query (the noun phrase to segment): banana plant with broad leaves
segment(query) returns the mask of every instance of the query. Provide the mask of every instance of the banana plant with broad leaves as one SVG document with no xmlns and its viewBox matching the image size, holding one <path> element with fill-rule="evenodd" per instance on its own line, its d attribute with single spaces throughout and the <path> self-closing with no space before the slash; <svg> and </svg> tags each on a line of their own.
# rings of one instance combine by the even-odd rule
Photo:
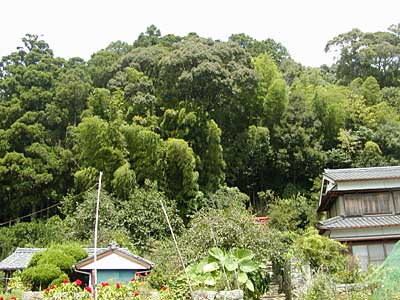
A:
<svg viewBox="0 0 400 300">
<path fill-rule="evenodd" d="M 247 249 L 232 249 L 228 251 L 215 247 L 209 250 L 209 255 L 198 263 L 191 265 L 187 268 L 187 275 L 191 281 L 192 285 L 199 288 L 205 288 L 213 290 L 218 290 L 243 289 L 250 298 L 256 299 L 268 290 L 269 284 L 269 273 L 265 271 L 265 265 L 255 260 L 253 252 Z"/>
</svg>

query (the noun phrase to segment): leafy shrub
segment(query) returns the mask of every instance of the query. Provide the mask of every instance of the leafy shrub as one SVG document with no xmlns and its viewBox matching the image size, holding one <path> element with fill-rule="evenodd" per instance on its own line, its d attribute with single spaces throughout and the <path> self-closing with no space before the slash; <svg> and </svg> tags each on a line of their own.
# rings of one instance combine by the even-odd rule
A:
<svg viewBox="0 0 400 300">
<path fill-rule="evenodd" d="M 23 291 L 21 290 L 13 290 L 12 293 L 6 293 L 3 297 L 0 293 L 0 300 L 18 300 L 23 299 L 22 295 Z"/>
<path fill-rule="evenodd" d="M 73 240 L 71 231 L 59 216 L 54 216 L 45 221 L 37 220 L 30 222 L 24 222 L 18 223 L 10 227 L 4 226 L 0 228 L 0 260 L 6 257 L 15 250 L 16 247 L 45 247 L 52 243 L 63 243 Z M 61 231 L 64 234 L 60 234 Z"/>
<path fill-rule="evenodd" d="M 282 231 L 292 231 L 297 232 L 306 228 L 310 225 L 314 225 L 316 221 L 317 202 L 312 199 L 301 194 L 297 194 L 287 198 L 282 199 L 278 197 L 274 197 L 272 203 L 268 205 L 268 214 L 270 218 L 269 223 L 270 227 Z"/>
<path fill-rule="evenodd" d="M 73 244 L 55 245 L 51 246 L 45 251 L 35 254 L 32 258 L 27 269 L 24 270 L 22 274 L 23 281 L 28 284 L 31 283 L 34 289 L 40 289 L 48 285 L 58 278 L 65 278 L 67 275 L 72 273 L 72 265 L 77 261 L 86 257 L 87 253 L 77 244 L 71 243 Z"/>
<path fill-rule="evenodd" d="M 8 289 L 12 291 L 16 290 L 25 291 L 30 289 L 31 287 L 30 285 L 24 284 L 23 280 L 22 279 L 22 271 L 18 270 L 12 274 L 12 278 L 9 280 L 8 285 Z"/>
<path fill-rule="evenodd" d="M 93 200 L 97 197 L 96 191 L 90 190 L 82 195 L 78 202 L 74 196 L 70 195 L 64 197 L 61 209 L 61 212 L 66 215 L 65 222 L 69 227 L 74 237 L 78 240 L 88 240 L 92 238 L 95 218 L 96 201 Z M 102 192 L 101 203 L 99 211 L 99 226 L 103 231 L 116 230 L 120 227 L 118 220 L 117 200 L 108 193 L 104 191 Z"/>
<path fill-rule="evenodd" d="M 50 286 L 56 286 L 60 285 L 66 280 L 68 280 L 68 275 L 64 273 L 62 273 L 59 277 L 53 280 L 50 284 Z"/>
<path fill-rule="evenodd" d="M 360 267 L 358 260 L 358 259 L 353 256 L 347 256 L 346 259 L 345 269 L 340 269 L 335 273 L 335 277 L 339 283 L 344 284 L 360 283 L 365 281 L 367 277 L 368 273 L 369 272 L 363 272 Z"/>
<path fill-rule="evenodd" d="M 152 251 L 150 260 L 155 263 L 155 267 L 147 278 L 152 287 L 158 289 L 164 284 L 173 282 L 177 279 L 177 275 L 182 271 L 182 265 L 177 254 L 172 240 L 171 239 L 167 239 L 163 241 L 153 241 L 152 247 L 151 251 Z"/>
<path fill-rule="evenodd" d="M 170 231 L 164 216 L 161 206 L 160 201 L 163 201 L 165 207 L 172 226 L 176 234 L 179 234 L 183 228 L 183 222 L 178 214 L 176 202 L 168 199 L 163 193 L 159 191 L 156 184 L 146 180 L 144 188 L 135 189 L 132 193 L 129 200 L 121 202 L 121 208 L 119 212 L 119 218 L 129 233 L 130 238 L 134 241 L 136 247 L 142 250 L 148 250 L 150 242 L 150 237 L 154 239 L 163 239 L 167 236 L 170 236 Z"/>
<path fill-rule="evenodd" d="M 67 244 L 63 244 L 55 246 L 55 247 L 59 248 L 66 253 L 71 256 L 77 261 L 81 260 L 87 257 L 88 255 L 86 251 L 82 249 L 82 247 L 77 243 L 69 243 Z M 54 247 L 50 247 L 51 250 Z"/>
<path fill-rule="evenodd" d="M 77 261 L 87 257 L 87 253 L 77 244 L 66 244 L 64 245 L 56 245 L 50 246 L 47 250 L 38 253 L 33 256 L 28 266 L 28 267 L 32 267 L 43 264 L 51 264 L 56 266 L 65 271 L 70 271 L 73 264 Z"/>
<path fill-rule="evenodd" d="M 47 299 L 72 300 L 78 298 L 82 300 L 89 300 L 92 296 L 92 291 L 90 288 L 82 289 L 82 282 L 79 280 L 70 283 L 68 279 L 64 279 L 63 282 L 58 285 L 51 285 L 50 287 L 46 288 L 42 298 Z M 79 297 L 77 296 L 79 292 Z"/>
<path fill-rule="evenodd" d="M 136 280 L 132 279 L 129 283 L 125 284 L 119 283 L 112 284 L 108 282 L 102 282 L 97 285 L 97 299 L 102 300 L 121 299 L 149 300 L 154 298 L 148 289 L 146 289 L 146 282 L 142 280 Z M 81 281 L 77 280 L 74 282 L 69 282 L 68 280 L 64 280 L 60 285 L 53 285 L 45 289 L 44 296 L 44 300 L 56 299 L 61 300 L 73 300 L 77 299 L 84 300 L 88 300 L 93 299 L 93 289 L 90 287 L 83 287 Z M 160 288 L 158 300 L 184 300 L 174 290 L 168 286 L 165 285 Z"/>
<path fill-rule="evenodd" d="M 269 244 L 267 238 L 267 230 L 265 226 L 254 224 L 251 214 L 243 208 L 234 207 L 230 207 L 225 209 L 202 209 L 193 216 L 188 228 L 184 230 L 178 240 L 178 244 L 182 253 L 185 263 L 188 264 L 199 261 L 208 255 L 208 250 L 217 244 L 219 248 L 226 250 L 233 248 L 246 248 L 254 252 L 255 258 L 259 260 L 266 259 L 270 252 L 268 248 Z M 149 277 L 149 281 L 153 287 L 158 288 L 165 283 L 175 281 L 176 275 L 182 272 L 182 265 L 176 253 L 172 240 L 165 239 L 153 242 L 151 249 L 151 259 L 155 264 L 155 268 Z"/>
<path fill-rule="evenodd" d="M 203 207 L 209 207 L 219 209 L 225 209 L 231 207 L 244 208 L 249 202 L 249 196 L 243 193 L 236 187 L 229 187 L 225 186 L 220 188 L 214 193 L 205 195 L 201 201 Z"/>
<path fill-rule="evenodd" d="M 314 277 L 312 284 L 307 290 L 304 296 L 304 300 L 337 300 L 334 283 L 331 277 L 327 274 L 323 272 L 317 272 Z"/>
<path fill-rule="evenodd" d="M 43 287 L 48 286 L 54 279 L 59 277 L 63 273 L 59 267 L 55 265 L 51 264 L 40 264 L 38 265 L 29 267 L 23 271 L 22 276 L 22 280 L 26 283 L 31 283 L 33 289 L 39 290 Z"/>
<path fill-rule="evenodd" d="M 42 265 L 48 265 L 50 264 L 59 267 L 59 269 L 64 270 L 70 270 L 75 261 L 74 257 L 66 253 L 63 250 L 59 249 L 51 248 L 41 253 L 40 257 L 36 262 L 35 260 L 35 265 L 30 264 L 29 267 L 34 267 Z"/>
<path fill-rule="evenodd" d="M 231 207 L 223 209 L 210 209 L 206 208 L 202 209 L 195 214 L 192 219 L 187 230 L 183 232 L 179 240 L 180 245 L 184 245 L 183 251 L 189 262 L 197 261 L 208 254 L 208 250 L 216 245 L 221 248 L 227 250 L 233 248 L 246 248 L 252 251 L 258 259 L 265 258 L 268 252 L 267 245 L 267 231 L 265 226 L 254 224 L 253 217 L 246 209 L 238 207 Z"/>
<path fill-rule="evenodd" d="M 337 299 L 340 300 L 367 300 L 372 299 L 372 291 L 371 287 L 369 287 L 365 286 L 365 287 L 354 290 L 348 291 L 337 296 Z M 388 298 L 392 300 L 397 299 L 395 298 Z M 380 299 L 383 300 L 385 299 Z"/>
<path fill-rule="evenodd" d="M 343 253 L 348 250 L 345 246 L 336 241 L 320 235 L 318 233 L 316 229 L 310 228 L 302 235 L 299 235 L 291 247 L 292 255 L 298 257 L 304 261 L 310 263 L 311 269 L 315 271 L 322 270 L 334 274 L 344 270 L 346 268 L 347 256 Z"/>
<path fill-rule="evenodd" d="M 245 290 L 246 295 L 253 299 L 259 299 L 260 295 L 268 290 L 269 278 L 269 274 L 263 270 L 264 264 L 258 262 L 254 259 L 254 255 L 252 251 L 245 249 L 233 249 L 226 251 L 216 247 L 209 250 L 209 256 L 200 261 L 198 264 L 194 264 L 188 267 L 186 273 L 189 277 L 192 285 L 197 286 L 202 288 L 206 287 L 218 290 L 229 290 L 235 287 L 239 287 Z"/>
<path fill-rule="evenodd" d="M 160 200 L 164 201 L 169 218 L 176 233 L 179 233 L 183 227 L 183 222 L 178 213 L 176 202 L 167 198 L 164 193 L 159 191 L 157 184 L 149 180 L 145 180 L 144 186 L 140 188 L 135 188 L 131 192 L 128 200 L 121 200 L 106 192 L 102 192 L 102 196 L 99 214 L 99 245 L 107 245 L 110 240 L 115 240 L 122 246 L 127 246 L 130 250 L 134 248 L 147 251 L 150 243 L 150 239 L 161 239 L 170 234 L 169 229 L 164 217 L 160 204 Z M 89 241 L 93 235 L 93 228 L 95 213 L 95 201 L 92 200 L 96 198 L 95 190 L 83 194 L 81 198 L 81 202 L 77 202 L 75 197 L 71 196 L 65 197 L 63 201 L 62 212 L 67 216 L 65 221 L 71 229 L 75 238 Z"/>
</svg>

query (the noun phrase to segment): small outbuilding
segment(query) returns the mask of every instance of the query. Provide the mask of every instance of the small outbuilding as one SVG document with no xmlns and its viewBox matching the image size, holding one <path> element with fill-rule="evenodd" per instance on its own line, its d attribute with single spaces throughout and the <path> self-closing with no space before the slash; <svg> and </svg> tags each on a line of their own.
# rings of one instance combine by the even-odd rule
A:
<svg viewBox="0 0 400 300">
<path fill-rule="evenodd" d="M 8 282 L 14 272 L 19 270 L 23 270 L 28 267 L 28 265 L 34 254 L 46 250 L 45 248 L 17 248 L 12 254 L 4 259 L 5 260 L 0 261 L 0 271 L 3 271 L 5 274 L 5 287 L 7 287 Z"/>
<path fill-rule="evenodd" d="M 93 274 L 95 269 L 97 272 L 97 282 L 106 282 L 111 281 L 125 283 L 123 282 L 128 282 L 138 274 L 142 274 L 149 273 L 152 269 L 154 265 L 153 263 L 143 258 L 133 254 L 127 248 L 119 248 L 117 244 L 114 242 L 110 244 L 109 248 L 103 249 L 97 252 L 96 262 L 94 256 L 94 251 L 87 257 L 74 265 L 74 270 L 79 273 L 88 274 L 90 286 L 94 284 L 93 280 L 94 278 Z"/>
<path fill-rule="evenodd" d="M 88 257 L 75 264 L 72 268 L 78 273 L 85 274 L 89 282 L 89 285 L 93 285 L 93 271 L 97 268 L 97 282 L 113 281 L 114 282 L 128 282 L 138 274 L 142 274 L 149 273 L 153 268 L 154 264 L 147 260 L 131 253 L 127 248 L 119 248 L 118 243 L 112 242 L 108 248 L 97 248 L 96 264 L 94 261 L 95 248 L 82 248 L 88 253 Z M 46 248 L 17 248 L 12 254 L 0 262 L 0 271 L 5 272 L 5 287 L 13 273 L 18 270 L 22 270 L 26 269 L 35 253 L 41 252 L 46 250 Z"/>
</svg>

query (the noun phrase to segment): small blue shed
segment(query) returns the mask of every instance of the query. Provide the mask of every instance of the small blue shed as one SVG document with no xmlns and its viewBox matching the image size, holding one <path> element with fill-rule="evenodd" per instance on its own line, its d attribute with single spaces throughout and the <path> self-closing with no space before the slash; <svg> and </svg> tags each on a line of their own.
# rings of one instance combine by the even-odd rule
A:
<svg viewBox="0 0 400 300">
<path fill-rule="evenodd" d="M 137 273 L 147 273 L 151 271 L 154 265 L 153 263 L 143 258 L 133 254 L 127 248 L 119 248 L 117 244 L 113 242 L 110 247 L 97 252 L 96 263 L 94 261 L 94 253 L 88 257 L 75 264 L 74 268 L 76 272 L 83 273 L 89 275 L 89 281 L 90 285 L 93 285 L 93 273 L 96 268 L 97 270 L 97 282 L 110 282 L 108 281 L 126 283 L 136 276 Z"/>
</svg>

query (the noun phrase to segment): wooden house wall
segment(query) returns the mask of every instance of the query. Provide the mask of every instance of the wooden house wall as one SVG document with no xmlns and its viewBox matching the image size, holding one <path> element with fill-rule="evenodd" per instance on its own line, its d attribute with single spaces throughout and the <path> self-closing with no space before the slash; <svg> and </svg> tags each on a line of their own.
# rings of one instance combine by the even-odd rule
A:
<svg viewBox="0 0 400 300">
<path fill-rule="evenodd" d="M 399 212 L 400 208 L 400 191 L 393 192 L 390 191 L 386 192 L 364 193 L 351 193 L 343 195 L 344 203 L 344 216 L 357 216 L 377 214 L 387 214 Z M 394 197 L 394 193 L 396 193 L 396 197 Z"/>
<path fill-rule="evenodd" d="M 392 194 L 393 195 L 394 209 L 395 213 L 400 213 L 400 191 L 393 191 Z"/>
<path fill-rule="evenodd" d="M 344 215 L 345 213 L 345 211 L 343 197 L 341 194 L 333 203 L 328 211 L 328 218 L 331 218 L 340 215 Z"/>
</svg>

